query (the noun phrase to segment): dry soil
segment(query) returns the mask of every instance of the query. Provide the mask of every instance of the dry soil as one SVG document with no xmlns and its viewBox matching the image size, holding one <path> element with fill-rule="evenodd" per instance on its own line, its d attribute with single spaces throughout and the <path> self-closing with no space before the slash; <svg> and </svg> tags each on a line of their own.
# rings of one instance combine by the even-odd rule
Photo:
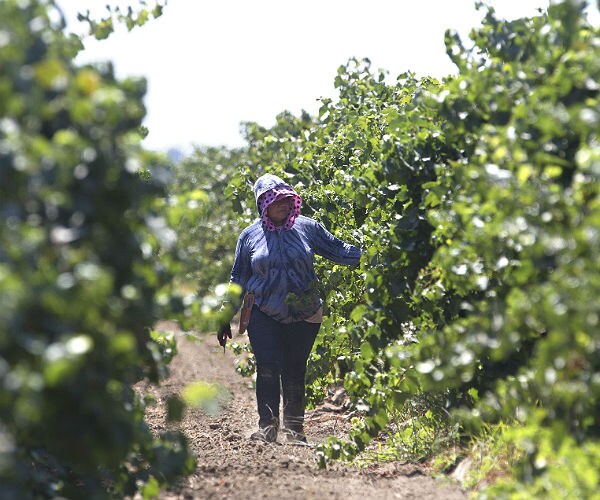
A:
<svg viewBox="0 0 600 500">
<path fill-rule="evenodd" d="M 162 499 L 378 499 L 466 499 L 465 493 L 453 482 L 430 478 L 423 467 L 418 464 L 393 462 L 360 467 L 336 462 L 325 469 L 318 469 L 314 448 L 283 443 L 263 443 L 249 440 L 249 436 L 255 429 L 257 420 L 253 387 L 249 379 L 240 377 L 234 370 L 234 354 L 229 350 L 224 353 L 212 335 L 193 342 L 177 333 L 178 353 L 170 365 L 170 376 L 160 386 L 145 389 L 156 397 L 157 404 L 148 408 L 146 419 L 151 428 L 158 432 L 168 427 L 165 418 L 165 401 L 171 394 L 180 394 L 186 384 L 200 380 L 220 385 L 228 396 L 219 414 L 211 415 L 197 409 L 188 409 L 179 427 L 187 437 L 198 462 L 196 471 L 177 485 L 161 494 Z M 319 408 L 307 412 L 305 428 L 310 444 L 318 443 L 330 435 L 344 436 L 348 426 L 348 414 L 340 397 L 332 398 Z"/>
</svg>

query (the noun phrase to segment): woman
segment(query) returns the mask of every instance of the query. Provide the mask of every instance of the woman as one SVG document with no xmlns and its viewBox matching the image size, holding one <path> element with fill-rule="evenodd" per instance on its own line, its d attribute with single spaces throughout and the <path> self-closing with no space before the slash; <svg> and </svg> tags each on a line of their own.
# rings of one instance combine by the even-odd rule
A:
<svg viewBox="0 0 600 500">
<path fill-rule="evenodd" d="M 254 303 L 247 329 L 257 368 L 256 394 L 260 428 L 250 438 L 270 442 L 276 441 L 279 428 L 280 386 L 283 398 L 283 431 L 290 442 L 307 443 L 303 430 L 306 364 L 322 320 L 322 301 L 317 292 L 317 280 L 314 268 L 314 253 L 337 263 L 350 265 L 359 264 L 362 250 L 336 238 L 313 219 L 300 215 L 301 198 L 289 185 L 275 175 L 265 174 L 256 181 L 253 189 L 260 218 L 241 232 L 238 241 L 230 280 L 240 285 L 245 293 L 254 293 Z M 224 344 L 226 337 L 232 338 L 228 323 L 218 334 L 219 341 Z"/>
</svg>

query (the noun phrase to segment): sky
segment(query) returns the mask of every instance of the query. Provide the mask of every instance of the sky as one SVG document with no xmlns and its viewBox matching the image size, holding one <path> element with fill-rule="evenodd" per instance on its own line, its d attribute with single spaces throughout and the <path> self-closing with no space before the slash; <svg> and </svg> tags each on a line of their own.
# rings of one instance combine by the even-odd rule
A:
<svg viewBox="0 0 600 500">
<path fill-rule="evenodd" d="M 370 59 L 372 70 L 385 69 L 391 82 L 401 73 L 408 71 L 440 78 L 456 71 L 445 52 L 444 35 L 446 29 L 456 29 L 466 42 L 469 29 L 480 25 L 484 10 L 476 11 L 474 0 L 192 0 L 169 0 L 162 16 L 130 32 L 122 28 L 105 40 L 97 41 L 89 37 L 84 41 L 85 49 L 76 60 L 81 63 L 112 60 L 118 77 L 143 76 L 148 80 L 148 92 L 145 99 L 147 114 L 144 124 L 150 131 L 143 144 L 149 149 L 166 151 L 170 148 L 188 150 L 195 146 L 240 146 L 244 142 L 239 130 L 242 122 L 255 122 L 268 127 L 274 124 L 276 115 L 285 110 L 298 115 L 303 110 L 316 115 L 321 97 L 337 97 L 333 83 L 338 67 L 353 57 Z M 69 22 L 69 28 L 76 32 L 83 31 L 76 21 L 77 11 L 89 10 L 102 16 L 106 4 L 137 7 L 137 0 L 57 0 Z M 498 15 L 507 19 L 535 15 L 538 8 L 548 6 L 548 0 L 490 0 Z"/>
</svg>

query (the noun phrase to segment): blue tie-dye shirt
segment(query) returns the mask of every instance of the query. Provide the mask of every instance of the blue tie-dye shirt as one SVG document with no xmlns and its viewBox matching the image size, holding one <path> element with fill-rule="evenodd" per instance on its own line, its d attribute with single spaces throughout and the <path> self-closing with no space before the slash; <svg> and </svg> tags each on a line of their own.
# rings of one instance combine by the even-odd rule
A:
<svg viewBox="0 0 600 500">
<path fill-rule="evenodd" d="M 322 225 L 307 217 L 299 215 L 290 231 L 268 231 L 261 222 L 257 221 L 242 231 L 238 240 L 231 277 L 231 281 L 240 285 L 246 291 L 253 291 L 255 295 L 255 302 L 263 312 L 283 323 L 303 320 L 313 315 L 322 304 L 315 287 L 317 280 L 314 268 L 314 254 L 320 255 L 336 263 L 350 265 L 360 263 L 361 251 L 357 247 L 345 243 L 332 235 Z"/>
<path fill-rule="evenodd" d="M 290 230 L 270 231 L 258 220 L 242 231 L 238 240 L 231 276 L 231 281 L 240 285 L 244 291 L 254 291 L 256 305 L 265 313 L 278 321 L 285 323 L 301 321 L 314 315 L 323 304 L 317 290 L 317 280 L 314 268 L 314 255 L 319 255 L 339 264 L 355 265 L 360 262 L 361 250 L 336 238 L 314 219 L 299 215 Z M 255 186 L 256 199 L 267 190 L 277 185 L 286 185 L 280 178 L 267 173 L 259 179 Z"/>
</svg>

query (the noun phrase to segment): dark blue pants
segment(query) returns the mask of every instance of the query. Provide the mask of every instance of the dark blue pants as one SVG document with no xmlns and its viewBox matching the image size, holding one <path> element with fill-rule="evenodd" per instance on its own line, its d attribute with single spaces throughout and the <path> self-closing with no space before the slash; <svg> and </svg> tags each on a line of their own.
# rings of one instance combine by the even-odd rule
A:
<svg viewBox="0 0 600 500">
<path fill-rule="evenodd" d="M 260 428 L 279 422 L 279 413 L 280 395 L 283 395 L 283 426 L 299 432 L 302 431 L 305 407 L 305 386 L 306 364 L 320 326 L 320 323 L 297 322 L 286 324 L 278 322 L 262 312 L 254 306 L 247 329 L 252 349 L 256 359 L 257 371 L 256 394 Z"/>
</svg>

